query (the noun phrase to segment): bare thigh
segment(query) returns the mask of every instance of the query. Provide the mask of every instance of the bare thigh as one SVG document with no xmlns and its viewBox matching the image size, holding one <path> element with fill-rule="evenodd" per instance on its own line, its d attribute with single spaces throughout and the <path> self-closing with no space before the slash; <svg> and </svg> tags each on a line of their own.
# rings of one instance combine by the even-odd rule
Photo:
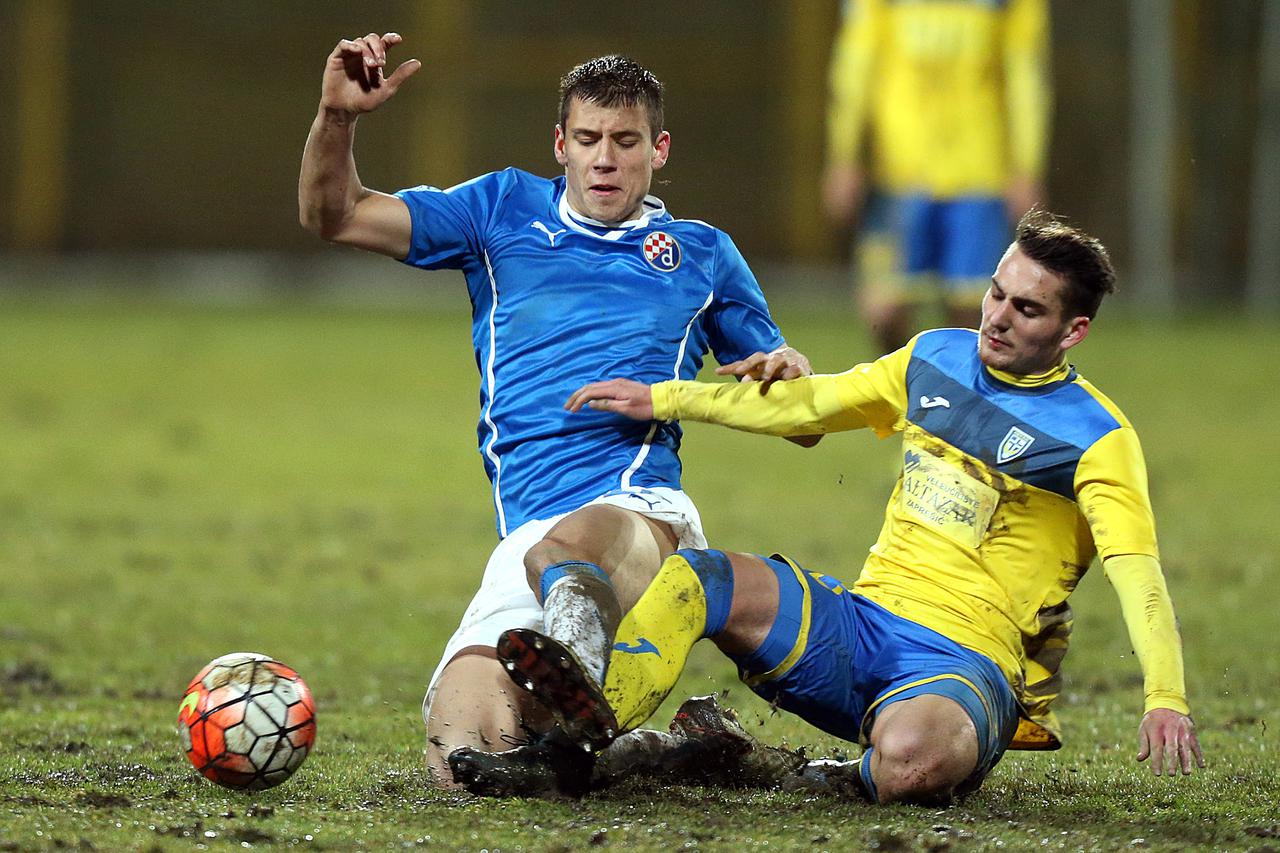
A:
<svg viewBox="0 0 1280 853">
<path fill-rule="evenodd" d="M 772 568 L 760 557 L 748 554 L 726 552 L 733 570 L 733 595 L 729 613 L 724 629 L 712 639 L 723 653 L 740 655 L 752 652 L 759 648 L 767 637 L 778 615 L 780 596 L 777 577 Z"/>
<path fill-rule="evenodd" d="M 623 610 L 629 610 L 653 579 L 665 558 L 675 551 L 678 539 L 670 526 L 630 510 L 606 504 L 594 504 L 574 511 L 557 523 L 525 556 L 525 565 L 531 588 L 538 591 L 542 573 L 549 565 L 568 560 L 580 560 L 594 563 L 610 575 Z"/>
<path fill-rule="evenodd" d="M 472 645 L 462 650 L 445 668 L 437 681 L 427 720 L 427 744 L 426 757 L 428 772 L 433 783 L 446 788 L 455 787 L 447 761 L 449 753 L 464 745 L 487 751 L 501 751 L 512 748 L 529 737 L 522 723 L 537 732 L 550 727 L 550 714 L 528 694 L 516 687 L 496 658 L 493 648 Z"/>
</svg>

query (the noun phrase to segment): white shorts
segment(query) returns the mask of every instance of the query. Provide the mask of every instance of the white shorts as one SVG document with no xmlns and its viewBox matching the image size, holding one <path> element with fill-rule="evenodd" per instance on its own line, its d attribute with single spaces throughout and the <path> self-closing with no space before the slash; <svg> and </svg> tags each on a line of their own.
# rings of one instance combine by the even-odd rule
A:
<svg viewBox="0 0 1280 853">
<path fill-rule="evenodd" d="M 542 629 L 542 609 L 528 583 L 524 563 L 525 553 L 543 538 L 552 527 L 570 513 L 564 513 L 548 519 L 529 521 L 513 531 L 499 543 L 489 558 L 479 589 L 467 609 L 458 628 L 446 645 L 441 659 L 429 683 L 423 709 L 425 719 L 429 709 L 436 683 L 445 667 L 459 651 L 469 646 L 494 647 L 503 630 L 519 627 Z M 683 491 L 662 487 L 648 488 L 633 488 L 599 497 L 584 505 L 611 505 L 630 510 L 670 525 L 677 537 L 679 548 L 707 548 L 698 509 Z"/>
</svg>

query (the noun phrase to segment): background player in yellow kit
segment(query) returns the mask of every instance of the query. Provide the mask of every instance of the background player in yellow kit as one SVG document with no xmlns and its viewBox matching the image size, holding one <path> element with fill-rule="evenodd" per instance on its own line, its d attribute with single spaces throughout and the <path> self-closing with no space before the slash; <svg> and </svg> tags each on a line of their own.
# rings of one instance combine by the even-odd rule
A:
<svg viewBox="0 0 1280 853">
<path fill-rule="evenodd" d="M 945 329 L 921 333 L 905 348 L 845 372 L 774 383 L 712 384 L 678 380 L 649 385 L 621 379 L 584 386 L 567 404 L 572 411 L 587 406 L 644 420 L 699 420 L 772 435 L 811 434 L 869 427 L 880 435 L 903 434 L 903 471 L 887 507 L 882 532 L 852 587 L 784 558 L 683 550 L 672 556 L 620 628 L 603 692 L 623 731 L 641 724 L 673 687 L 694 641 L 708 636 L 738 664 L 741 678 L 760 695 L 834 735 L 861 741 L 866 749 L 855 770 L 862 790 L 871 801 L 933 801 L 975 788 L 1008 748 L 1055 748 L 1060 742 L 1050 708 L 1070 617 L 1066 600 L 1096 555 L 1113 585 L 1144 674 L 1145 704 L 1139 731 L 1139 761 L 1151 756 L 1155 773 L 1204 766 L 1185 696 L 1180 639 L 1160 566 L 1143 457 L 1134 429 L 1119 409 L 1064 360 L 1067 351 L 1085 339 L 1103 296 L 1114 288 L 1114 271 L 1100 242 L 1038 211 L 1025 217 L 989 284 L 980 330 Z M 517 682 L 563 678 L 575 668 L 573 659 L 531 632 L 518 643 L 528 659 L 511 659 Z M 755 367 L 750 358 L 737 366 L 746 375 Z"/>
<path fill-rule="evenodd" d="M 862 310 L 883 352 L 901 347 L 915 330 L 915 312 L 922 303 L 941 294 L 949 326 L 976 327 L 986 279 L 1009 241 L 1009 225 L 1040 199 L 1050 111 L 1046 0 L 927 0 L 923 2 L 848 0 L 831 62 L 827 165 L 822 195 L 828 215 L 841 226 L 853 220 L 868 193 L 857 252 Z"/>
</svg>

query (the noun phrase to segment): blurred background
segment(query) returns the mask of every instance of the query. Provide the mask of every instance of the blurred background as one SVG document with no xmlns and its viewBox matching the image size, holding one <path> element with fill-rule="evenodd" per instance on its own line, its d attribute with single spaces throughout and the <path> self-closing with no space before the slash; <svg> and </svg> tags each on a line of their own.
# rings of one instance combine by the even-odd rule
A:
<svg viewBox="0 0 1280 853">
<path fill-rule="evenodd" d="M 392 102 L 360 124 L 356 157 L 365 184 L 388 191 L 421 183 L 444 186 L 508 164 L 554 176 L 551 141 L 559 76 L 579 60 L 606 52 L 627 52 L 666 82 L 673 155 L 655 190 L 677 215 L 710 220 L 733 235 L 768 287 L 842 288 L 850 238 L 822 217 L 818 188 L 823 165 L 828 60 L 840 12 L 838 0 L 654 0 L 641 10 L 622 4 L 457 0 L 351 3 L 227 1 L 199 6 L 126 0 L 6 0 L 0 4 L 0 30 L 16 53 L 0 83 L 5 119 L 0 128 L 0 286 L 22 288 L 72 280 L 112 286 L 154 281 L 179 286 L 204 279 L 217 289 L 264 285 L 287 291 L 356 282 L 362 290 L 405 281 L 398 266 L 326 247 L 297 225 L 296 180 L 301 149 L 314 112 L 322 63 L 338 38 L 394 29 L 406 37 L 396 59 L 421 58 L 427 66 Z M 1185 311 L 1224 300 L 1275 313 L 1280 295 L 1280 3 L 1268 0 L 1054 0 L 1052 11 L 1053 120 L 1046 183 L 1048 206 L 1099 235 L 1113 249 L 1130 305 L 1149 312 Z"/>
</svg>

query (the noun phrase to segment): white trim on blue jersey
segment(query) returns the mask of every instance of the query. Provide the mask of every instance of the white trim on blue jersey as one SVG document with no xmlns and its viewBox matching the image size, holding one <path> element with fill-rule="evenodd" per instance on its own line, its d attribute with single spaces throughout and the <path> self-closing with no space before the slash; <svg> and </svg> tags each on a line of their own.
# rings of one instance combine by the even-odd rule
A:
<svg viewBox="0 0 1280 853">
<path fill-rule="evenodd" d="M 490 460 L 494 469 L 492 484 L 499 536 L 505 537 L 508 533 L 501 493 L 501 460 L 493 449 L 498 437 L 498 429 L 492 418 L 492 407 L 496 392 L 493 366 L 497 347 L 497 334 L 494 319 L 498 305 L 498 295 L 497 284 L 487 251 L 483 256 L 491 288 L 492 303 L 489 315 L 489 356 L 486 363 L 484 380 L 488 388 L 488 404 L 485 409 L 484 420 L 491 432 L 490 440 L 483 451 Z"/>
<path fill-rule="evenodd" d="M 583 234 L 602 239 L 615 241 L 630 231 L 647 225 L 654 219 L 666 214 L 665 204 L 659 199 L 648 194 L 642 201 L 643 214 L 636 219 L 617 224 L 608 224 L 585 216 L 574 210 L 568 201 L 568 193 L 563 193 L 560 198 L 558 210 L 561 219 L 566 225 Z M 611 229 L 602 234 L 585 226 L 593 226 L 597 229 Z"/>
<path fill-rule="evenodd" d="M 634 472 L 641 466 L 651 447 L 653 437 L 656 432 L 659 422 L 654 421 L 646 435 L 641 449 L 632 465 L 624 472 L 620 486 L 623 490 L 631 488 L 631 478 Z M 705 311 L 710 304 L 714 296 L 712 291 L 707 297 L 701 308 L 692 316 L 686 326 L 685 334 L 681 341 L 673 369 L 673 378 L 680 378 L 680 367 L 683 360 L 689 336 L 695 322 Z"/>
</svg>

